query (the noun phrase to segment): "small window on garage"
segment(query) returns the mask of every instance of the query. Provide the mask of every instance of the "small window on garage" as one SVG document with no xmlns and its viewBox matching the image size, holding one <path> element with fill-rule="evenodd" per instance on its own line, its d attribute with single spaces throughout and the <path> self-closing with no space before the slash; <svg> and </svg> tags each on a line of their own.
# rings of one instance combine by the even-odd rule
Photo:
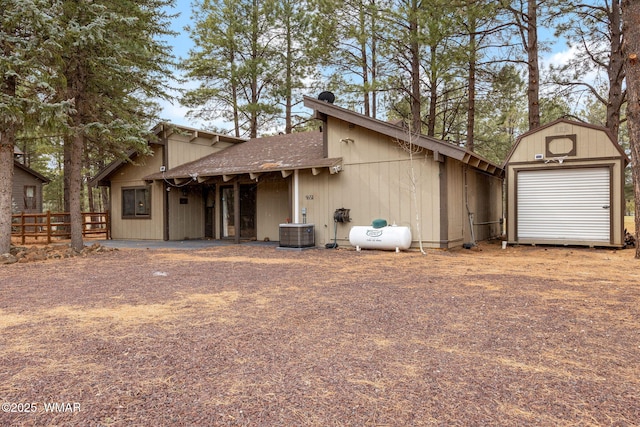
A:
<svg viewBox="0 0 640 427">
<path fill-rule="evenodd" d="M 151 192 L 149 187 L 143 186 L 145 187 L 130 187 L 122 189 L 122 219 L 146 219 L 151 217 Z"/>
</svg>

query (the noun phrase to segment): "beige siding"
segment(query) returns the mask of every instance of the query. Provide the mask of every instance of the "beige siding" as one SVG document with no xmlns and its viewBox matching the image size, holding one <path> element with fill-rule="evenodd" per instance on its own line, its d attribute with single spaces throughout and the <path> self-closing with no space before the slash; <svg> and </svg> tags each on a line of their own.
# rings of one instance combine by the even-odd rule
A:
<svg viewBox="0 0 640 427">
<path fill-rule="evenodd" d="M 470 236 L 467 210 L 464 201 L 465 192 L 464 189 L 465 180 L 464 165 L 460 162 L 458 162 L 447 159 L 446 164 L 447 179 L 446 186 L 447 197 L 448 231 L 448 242 L 459 245 L 466 242 L 470 242 Z"/>
<path fill-rule="evenodd" d="M 190 136 L 181 135 L 173 133 L 168 141 L 168 168 L 173 168 L 182 164 L 199 159 L 208 155 L 222 150 L 232 145 L 231 143 L 223 142 L 218 142 L 212 145 L 212 140 L 208 138 L 196 138 L 192 140 Z"/>
<path fill-rule="evenodd" d="M 522 138 L 509 159 L 509 164 L 534 161 L 536 153 L 546 155 L 546 138 L 550 136 L 572 135 L 576 134 L 576 153 L 575 158 L 586 159 L 619 157 L 620 153 L 610 141 L 606 133 L 602 130 L 566 123 L 559 123 L 555 126 L 551 126 L 543 129 L 538 132 L 527 135 Z"/>
<path fill-rule="evenodd" d="M 280 176 L 272 176 L 274 177 L 259 178 L 257 194 L 257 216 L 256 220 L 257 232 L 257 239 L 260 240 L 267 238 L 272 241 L 278 241 L 279 237 L 279 224 L 285 222 L 290 217 L 289 200 L 289 187 L 288 180 L 284 179 Z"/>
<path fill-rule="evenodd" d="M 329 203 L 329 182 L 338 177 L 335 175 L 330 175 L 328 171 L 323 171 L 319 174 L 314 176 L 311 171 L 299 171 L 299 186 L 300 190 L 299 197 L 300 210 L 307 208 L 307 223 L 313 223 L 315 226 L 315 244 L 319 246 L 333 240 L 334 232 L 333 213 L 335 209 L 346 206 L 331 207 Z M 344 234 L 343 226 L 339 226 L 339 235 Z M 294 180 L 294 174 L 290 178 Z M 292 211 L 292 219 L 295 218 Z M 300 221 L 302 221 L 302 216 L 300 216 Z"/>
<path fill-rule="evenodd" d="M 488 175 L 476 170 L 468 169 L 466 183 L 468 187 L 467 194 L 464 199 L 468 200 L 469 209 L 473 214 L 474 236 L 476 240 L 484 240 L 501 236 L 503 232 L 501 220 L 503 219 L 503 183 L 501 179 Z M 465 234 L 465 240 L 472 236 Z"/>
<path fill-rule="evenodd" d="M 330 117 L 327 129 L 328 157 L 342 157 L 351 164 L 385 161 L 394 161 L 408 158 L 406 154 L 397 144 L 391 143 L 389 137 L 379 134 L 375 132 L 352 125 L 340 120 Z M 348 142 L 341 142 L 347 140 L 353 140 Z"/>
<path fill-rule="evenodd" d="M 161 166 L 169 168 L 197 159 L 229 147 L 231 143 L 219 142 L 212 145 L 212 140 L 208 138 L 196 138 L 192 140 L 190 136 L 185 136 L 173 133 L 165 145 L 153 144 L 151 148 L 153 152 L 152 156 L 137 157 L 134 165 L 125 165 L 116 171 L 111 178 L 112 235 L 114 239 L 165 239 L 164 221 L 165 207 L 169 210 L 169 240 L 196 239 L 204 237 L 204 204 L 201 188 L 174 187 L 166 194 L 162 181 L 156 181 L 152 186 L 151 200 L 152 204 L 151 219 L 122 219 L 122 188 L 146 185 L 143 177 L 159 171 Z M 167 150 L 168 165 L 163 153 L 164 146 Z M 187 198 L 187 204 L 181 204 L 179 200 Z M 183 196 L 183 190 L 187 191 L 187 195 Z M 165 205 L 165 196 L 169 202 Z"/>
<path fill-rule="evenodd" d="M 301 174 L 301 207 L 308 208 L 308 222 L 316 223 L 316 244 L 324 244 L 333 240 L 334 234 L 333 214 L 336 208 L 350 208 L 351 223 L 338 225 L 338 244 L 348 245 L 350 226 L 371 224 L 374 219 L 381 218 L 392 224 L 410 226 L 415 246 L 419 237 L 416 218 L 416 210 L 412 195 L 411 164 L 408 154 L 397 144 L 384 136 L 329 117 L 328 151 L 329 157 L 343 157 L 343 171 L 332 175 L 325 171 L 321 175 L 312 177 L 310 173 Z M 414 156 L 413 163 L 417 184 L 417 201 L 420 214 L 421 238 L 427 247 L 440 247 L 439 184 L 439 164 L 433 160 L 432 153 L 424 151 Z M 313 199 L 309 201 L 309 195 L 313 195 Z M 340 140 L 354 140 L 346 142 Z"/>
<path fill-rule="evenodd" d="M 267 238 L 274 241 L 279 239 L 279 224 L 288 220 L 302 222 L 302 209 L 307 210 L 306 222 L 315 224 L 315 245 L 322 246 L 334 240 L 334 211 L 340 208 L 350 209 L 351 222 L 337 225 L 337 239 L 340 246 L 349 246 L 348 237 L 351 226 L 368 225 L 375 219 L 384 219 L 390 224 L 410 227 L 415 248 L 420 238 L 425 247 L 439 248 L 457 246 L 471 239 L 468 217 L 467 204 L 474 213 L 476 221 L 498 220 L 501 200 L 500 179 L 489 176 L 450 158 L 444 158 L 444 162 L 434 160 L 434 153 L 425 149 L 414 155 L 413 160 L 400 144 L 387 136 L 329 117 L 326 136 L 328 157 L 342 157 L 342 171 L 331 174 L 328 168 L 296 171 L 284 178 L 280 173 L 259 177 L 256 206 L 256 237 L 260 240 Z M 205 211 L 202 188 L 196 184 L 183 188 L 172 187 L 168 193 L 162 180 L 153 184 L 151 219 L 125 220 L 121 218 L 121 188 L 145 185 L 143 177 L 155 172 L 169 159 L 167 167 L 171 168 L 227 147 L 227 143 L 211 144 L 211 140 L 172 135 L 166 144 L 167 156 L 163 155 L 162 146 L 154 146 L 155 156 L 136 160 L 143 167 L 126 165 L 115 172 L 111 178 L 112 192 L 113 238 L 142 238 L 161 239 L 165 237 L 165 222 L 168 222 L 169 240 L 204 238 Z M 216 236 L 220 238 L 220 183 L 216 181 Z M 417 195 L 413 196 L 412 169 L 415 177 Z M 491 233 L 480 232 L 475 236 L 479 239 Z M 168 211 L 168 221 L 162 216 Z"/>
<path fill-rule="evenodd" d="M 111 191 L 111 200 L 112 206 L 111 213 L 112 232 L 111 234 L 113 239 L 163 239 L 163 188 L 162 184 L 155 183 L 150 186 L 152 190 L 151 195 L 151 218 L 147 219 L 122 219 L 122 188 L 142 186 L 146 184 L 142 181 L 120 181 L 118 182 L 112 182 Z"/>
<path fill-rule="evenodd" d="M 487 174 L 447 158 L 447 206 L 449 222 L 448 227 L 448 247 L 459 245 L 463 243 L 468 243 L 502 236 L 502 226 L 500 222 L 503 217 L 502 179 Z M 473 235 L 470 231 L 473 220 Z"/>
<path fill-rule="evenodd" d="M 111 209 L 112 239 L 163 239 L 163 222 L 164 190 L 161 182 L 154 182 L 151 186 L 151 219 L 122 219 L 122 188 L 143 186 L 147 185 L 142 178 L 150 173 L 149 171 L 157 171 L 162 163 L 162 147 L 155 144 L 152 148 L 154 152 L 154 156 L 139 157 L 135 159 L 136 164 L 127 164 L 120 168 L 111 179 Z"/>
<path fill-rule="evenodd" d="M 200 239 L 204 238 L 204 227 L 205 221 L 204 216 L 205 210 L 202 192 L 202 188 L 198 186 L 194 187 L 188 186 L 178 188 L 173 188 L 168 192 L 169 240 L 177 240 Z M 182 200 L 187 203 L 181 203 Z"/>
</svg>

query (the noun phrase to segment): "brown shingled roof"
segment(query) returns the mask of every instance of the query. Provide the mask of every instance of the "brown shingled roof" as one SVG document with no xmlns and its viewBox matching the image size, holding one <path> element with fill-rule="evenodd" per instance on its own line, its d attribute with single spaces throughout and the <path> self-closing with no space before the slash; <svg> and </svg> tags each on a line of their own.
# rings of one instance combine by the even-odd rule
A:
<svg viewBox="0 0 640 427">
<path fill-rule="evenodd" d="M 304 132 L 251 139 L 202 158 L 173 168 L 164 173 L 155 173 L 144 178 L 146 180 L 169 179 L 185 179 L 197 177 L 201 178 L 214 176 L 231 175 L 266 172 L 331 167 L 341 164 L 342 158 L 323 158 L 323 137 L 321 132 Z"/>
</svg>

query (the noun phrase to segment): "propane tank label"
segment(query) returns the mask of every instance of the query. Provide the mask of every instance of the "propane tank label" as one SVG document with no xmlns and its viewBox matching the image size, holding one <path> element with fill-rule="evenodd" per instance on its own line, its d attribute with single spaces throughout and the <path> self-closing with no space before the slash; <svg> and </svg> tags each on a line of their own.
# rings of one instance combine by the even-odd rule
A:
<svg viewBox="0 0 640 427">
<path fill-rule="evenodd" d="M 373 229 L 375 230 L 368 230 L 366 231 L 366 235 L 369 237 L 379 237 L 383 234 L 383 230 L 377 230 Z"/>
</svg>

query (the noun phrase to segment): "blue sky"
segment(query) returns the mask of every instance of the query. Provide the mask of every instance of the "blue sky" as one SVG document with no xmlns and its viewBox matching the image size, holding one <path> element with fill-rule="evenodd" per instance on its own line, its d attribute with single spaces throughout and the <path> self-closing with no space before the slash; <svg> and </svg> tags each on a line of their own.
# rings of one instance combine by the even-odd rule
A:
<svg viewBox="0 0 640 427">
<path fill-rule="evenodd" d="M 173 54 L 177 58 L 185 58 L 193 44 L 188 34 L 183 28 L 190 23 L 191 9 L 190 0 L 176 0 L 175 7 L 169 9 L 169 13 L 180 13 L 180 16 L 173 21 L 171 29 L 179 34 L 174 37 L 170 37 L 167 41 L 172 48 Z M 202 124 L 193 119 L 188 119 L 186 116 L 188 109 L 180 105 L 177 99 L 172 103 L 162 101 L 160 103 L 162 110 L 160 115 L 162 119 L 178 125 L 197 127 L 202 127 Z"/>
</svg>

